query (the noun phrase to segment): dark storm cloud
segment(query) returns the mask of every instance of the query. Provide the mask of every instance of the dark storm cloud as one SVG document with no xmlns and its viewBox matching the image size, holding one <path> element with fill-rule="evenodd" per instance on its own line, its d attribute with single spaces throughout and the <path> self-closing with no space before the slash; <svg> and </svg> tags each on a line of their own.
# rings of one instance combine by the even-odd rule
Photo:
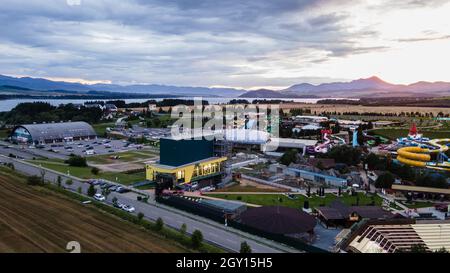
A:
<svg viewBox="0 0 450 273">
<path fill-rule="evenodd" d="M 277 62 L 294 52 L 299 52 L 303 60 L 319 63 L 327 61 L 325 56 L 339 57 L 379 50 L 383 47 L 361 47 L 356 41 L 358 37 L 377 36 L 376 32 L 369 29 L 349 30 L 344 21 L 350 16 L 338 7 L 351 1 L 299 0 L 267 1 L 258 0 L 236 1 L 181 0 L 175 1 L 111 0 L 105 1 L 81 0 L 81 4 L 71 6 L 64 0 L 43 1 L 33 0 L 26 1 L 2 0 L 0 7 L 0 73 L 55 77 L 68 77 L 105 80 L 117 82 L 146 82 L 185 85 L 202 85 L 225 84 L 240 86 L 251 86 L 253 82 L 263 82 L 254 77 L 241 77 L 235 82 L 233 76 L 270 72 L 270 64 L 265 68 L 253 68 L 249 71 L 248 64 L 265 62 Z M 286 69 L 295 68 L 297 58 L 292 58 L 291 62 L 281 61 Z M 312 50 L 325 51 L 321 56 L 309 57 Z M 330 6 L 336 7 L 330 12 L 321 10 Z"/>
</svg>

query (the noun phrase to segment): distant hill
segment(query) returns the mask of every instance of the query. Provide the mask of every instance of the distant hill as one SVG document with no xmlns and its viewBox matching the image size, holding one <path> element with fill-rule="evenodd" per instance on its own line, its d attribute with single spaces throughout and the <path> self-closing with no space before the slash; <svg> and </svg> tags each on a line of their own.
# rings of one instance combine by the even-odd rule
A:
<svg viewBox="0 0 450 273">
<path fill-rule="evenodd" d="M 386 82 L 375 76 L 368 78 L 355 80 L 347 82 L 341 82 L 325 83 L 317 85 L 306 83 L 295 84 L 283 90 L 277 91 L 265 89 L 247 91 L 242 89 L 175 86 L 151 84 L 131 85 L 124 86 L 115 84 L 92 84 L 92 85 L 77 83 L 73 83 L 36 78 L 25 77 L 19 78 L 0 75 L 0 91 L 4 92 L 27 94 L 30 92 L 53 92 L 65 94 L 94 94 L 91 92 L 106 92 L 128 94 L 143 94 L 154 97 L 160 95 L 165 97 L 170 96 L 184 96 L 188 97 L 199 96 L 207 97 L 250 98 L 332 98 L 399 97 L 433 97 L 450 96 L 450 82 L 428 82 L 422 81 L 408 85 L 394 84 Z"/>
<path fill-rule="evenodd" d="M 125 86 L 113 84 L 92 84 L 92 85 L 77 83 L 73 83 L 58 81 L 54 81 L 38 78 L 22 77 L 20 78 L 0 75 L 0 86 L 12 86 L 35 90 L 42 91 L 56 90 L 60 91 L 64 90 L 65 92 L 70 91 L 84 92 L 95 91 L 106 91 L 111 92 L 157 94 L 184 96 L 207 96 L 211 97 L 215 96 L 222 97 L 237 97 L 246 92 L 246 90 L 229 88 L 188 87 L 151 84 L 145 85 L 129 85 Z"/>
<path fill-rule="evenodd" d="M 379 97 L 386 96 L 397 97 L 420 96 L 441 96 L 450 95 L 450 82 L 419 82 L 407 85 L 393 84 L 386 82 L 375 76 L 368 78 L 355 80 L 348 82 L 343 82 L 325 83 L 317 85 L 307 84 L 297 84 L 280 91 L 280 93 L 307 94 L 313 94 L 322 97 Z"/>
<path fill-rule="evenodd" d="M 239 97 L 244 98 L 318 98 L 318 96 L 312 95 L 306 95 L 294 94 L 287 92 L 282 92 L 265 89 L 259 89 L 257 90 L 249 91 L 239 96 Z"/>
</svg>

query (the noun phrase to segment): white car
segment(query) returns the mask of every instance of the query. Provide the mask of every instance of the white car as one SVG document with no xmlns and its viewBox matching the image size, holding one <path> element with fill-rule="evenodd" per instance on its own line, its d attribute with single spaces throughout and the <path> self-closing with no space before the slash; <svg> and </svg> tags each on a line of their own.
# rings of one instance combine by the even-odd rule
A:
<svg viewBox="0 0 450 273">
<path fill-rule="evenodd" d="M 193 190 L 197 189 L 199 185 L 198 186 L 198 182 L 195 182 L 191 183 L 191 189 Z"/>
<path fill-rule="evenodd" d="M 98 193 L 94 195 L 94 199 L 98 200 L 96 201 L 101 201 L 101 202 L 106 200 L 105 196 L 104 196 L 101 194 Z"/>
<path fill-rule="evenodd" d="M 206 186 L 208 187 L 205 187 L 199 190 L 202 192 L 208 192 L 212 191 L 212 188 L 210 186 Z"/>
<path fill-rule="evenodd" d="M 123 210 L 128 212 L 131 213 L 135 211 L 135 208 L 131 206 L 125 205 L 123 205 L 122 208 Z"/>
<path fill-rule="evenodd" d="M 125 204 L 123 204 L 118 201 L 114 203 L 113 202 L 113 206 L 118 208 L 123 209 L 123 206 L 124 208 Z"/>
</svg>

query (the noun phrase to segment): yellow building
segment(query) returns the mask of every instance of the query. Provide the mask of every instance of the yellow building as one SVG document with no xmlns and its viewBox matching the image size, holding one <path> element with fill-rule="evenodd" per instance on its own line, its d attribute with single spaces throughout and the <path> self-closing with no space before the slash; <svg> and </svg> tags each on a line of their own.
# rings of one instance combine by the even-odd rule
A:
<svg viewBox="0 0 450 273">
<path fill-rule="evenodd" d="M 211 157 L 208 158 L 181 165 L 177 166 L 171 166 L 158 163 L 148 164 L 146 166 L 146 179 L 151 181 L 155 181 L 158 175 L 164 175 L 172 178 L 173 182 L 178 185 L 215 177 L 222 174 L 223 168 L 223 162 L 227 160 L 227 157 Z"/>
</svg>

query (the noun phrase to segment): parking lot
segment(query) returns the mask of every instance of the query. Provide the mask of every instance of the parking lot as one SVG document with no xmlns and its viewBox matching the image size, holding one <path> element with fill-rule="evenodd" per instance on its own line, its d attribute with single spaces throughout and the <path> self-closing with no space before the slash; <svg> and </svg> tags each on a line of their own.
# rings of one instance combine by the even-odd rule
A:
<svg viewBox="0 0 450 273">
<path fill-rule="evenodd" d="M 142 145 L 136 145 L 124 140 L 112 140 L 101 138 L 90 140 L 82 140 L 71 142 L 38 145 L 34 146 L 18 145 L 8 143 L 3 145 L 0 150 L 0 153 L 7 155 L 11 153 L 25 159 L 29 159 L 33 157 L 55 158 L 60 159 L 66 159 L 72 154 L 86 157 L 96 155 L 110 154 L 120 152 L 133 151 L 142 149 Z"/>
<path fill-rule="evenodd" d="M 167 137 L 171 135 L 171 129 L 167 128 L 147 128 L 141 127 L 137 125 L 135 125 L 130 129 L 116 129 L 112 132 L 115 132 L 124 136 L 128 138 L 139 138 L 143 137 L 149 140 L 159 140 L 160 138 Z"/>
<path fill-rule="evenodd" d="M 127 151 L 136 150 L 142 148 L 142 145 L 131 144 L 127 141 L 123 140 L 115 140 L 101 139 L 99 138 L 95 140 L 84 140 L 76 141 L 69 143 L 65 143 L 47 144 L 43 146 L 37 146 L 37 150 L 45 150 L 54 153 L 69 155 L 73 154 L 81 156 L 98 155 Z"/>
</svg>

